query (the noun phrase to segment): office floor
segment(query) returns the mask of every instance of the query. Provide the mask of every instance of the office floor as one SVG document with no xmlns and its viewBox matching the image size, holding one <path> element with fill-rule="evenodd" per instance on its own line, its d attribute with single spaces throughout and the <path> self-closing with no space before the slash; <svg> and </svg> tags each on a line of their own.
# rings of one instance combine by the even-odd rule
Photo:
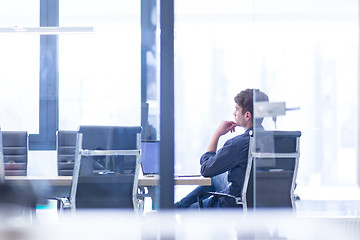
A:
<svg viewBox="0 0 360 240">
<path fill-rule="evenodd" d="M 320 213 L 324 215 L 328 215 L 335 214 L 341 216 L 360 216 L 360 189 L 356 187 L 298 187 L 296 193 L 300 196 L 301 200 L 296 202 L 297 212 L 300 214 L 313 214 Z"/>
<path fill-rule="evenodd" d="M 299 216 L 340 216 L 344 217 L 348 216 L 355 217 L 360 217 L 360 200 L 301 200 L 296 202 L 296 214 Z M 39 216 L 39 219 L 54 220 L 56 219 L 58 214 L 56 206 L 56 202 L 54 200 L 50 200 L 47 206 L 38 206 L 36 212 L 37 216 Z M 147 199 L 144 208 L 144 214 L 154 212 L 151 208 L 151 203 L 150 199 Z"/>
<path fill-rule="evenodd" d="M 169 237 L 171 239 L 241 239 L 360 239 L 360 200 L 354 199 L 356 195 L 356 189 L 342 189 L 344 196 L 326 196 L 327 189 L 323 189 L 323 193 L 308 195 L 303 189 L 302 200 L 296 202 L 296 211 L 268 211 L 249 212 L 245 216 L 242 210 L 226 209 L 211 211 L 200 211 L 196 210 L 180 211 L 150 211 L 149 206 L 145 206 L 146 214 L 136 214 L 131 210 L 100 210 L 84 211 L 78 210 L 74 215 L 69 212 L 58 213 L 55 200 L 50 200 L 47 205 L 37 207 L 35 217 L 31 218 L 29 214 L 24 213 L 23 218 L 4 216 L 4 211 L 0 211 L 0 239 L 11 240 L 73 239 L 77 238 L 89 240 L 103 238 L 110 239 L 157 239 Z M 179 199 L 189 191 L 191 187 L 177 187 L 176 195 Z"/>
<path fill-rule="evenodd" d="M 174 211 L 152 212 L 145 215 L 134 214 L 130 211 L 108 210 L 78 211 L 74 214 L 57 214 L 56 207 L 53 203 L 46 207 L 37 209 L 37 215 L 31 224 L 21 224 L 17 218 L 15 224 L 0 218 L 2 224 L 0 228 L 0 239 L 8 240 L 59 239 L 85 239 L 89 240 L 102 238 L 111 239 L 183 239 L 228 239 L 232 240 L 239 239 L 339 239 L 353 240 L 360 239 L 360 217 L 347 217 L 335 215 L 321 216 L 300 216 L 287 211 L 278 211 L 274 212 L 268 211 L 259 211 L 255 214 L 249 213 L 245 216 L 241 211 L 234 210 L 208 211 Z M 304 201 L 303 204 L 298 205 L 298 212 L 301 212 L 303 207 L 318 207 L 325 202 L 316 203 Z M 353 202 L 348 205 L 336 201 L 335 205 L 341 209 L 348 207 L 354 207 Z M 330 204 L 326 204 L 322 206 L 333 208 Z"/>
</svg>

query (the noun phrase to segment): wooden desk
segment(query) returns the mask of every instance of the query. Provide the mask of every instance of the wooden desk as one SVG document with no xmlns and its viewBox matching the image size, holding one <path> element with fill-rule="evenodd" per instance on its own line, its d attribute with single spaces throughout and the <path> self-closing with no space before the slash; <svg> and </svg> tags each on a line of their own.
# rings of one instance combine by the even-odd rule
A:
<svg viewBox="0 0 360 240">
<path fill-rule="evenodd" d="M 67 187 L 65 186 L 71 187 L 72 176 L 63 176 L 47 177 L 25 176 L 6 176 L 5 179 L 8 182 L 15 185 L 23 185 L 31 183 L 31 185 L 35 186 L 39 184 L 43 185 L 46 184 L 50 186 Z M 175 177 L 175 185 L 211 185 L 211 179 L 202 177 Z M 155 186 L 159 185 L 159 176 L 140 176 L 139 179 L 138 186 L 140 187 Z"/>
<path fill-rule="evenodd" d="M 175 185 L 199 185 L 210 186 L 211 184 L 211 178 L 197 177 L 193 176 L 195 177 L 175 177 Z M 159 176 L 140 176 L 139 179 L 138 186 L 141 187 L 154 186 L 158 186 L 159 184 Z"/>
<path fill-rule="evenodd" d="M 31 176 L 6 176 L 5 178 L 6 182 L 10 183 L 20 191 L 30 185 L 37 190 L 38 197 L 40 201 L 46 201 L 50 198 L 61 197 L 67 197 L 70 195 L 70 191 L 72 179 L 72 176 L 39 177 Z M 148 192 L 146 195 L 152 199 L 153 205 L 153 209 L 158 209 L 159 201 L 159 195 L 157 191 L 159 184 L 159 176 L 140 176 L 139 178 L 138 185 L 142 192 L 145 192 L 144 188 L 147 188 Z M 197 177 L 175 177 L 175 185 L 211 185 L 211 178 Z"/>
<path fill-rule="evenodd" d="M 5 176 L 5 181 L 15 185 L 22 185 L 29 184 L 29 183 L 34 186 L 36 186 L 36 184 L 42 184 L 40 185 L 46 184 L 50 186 L 71 186 L 72 176 L 61 176 L 49 177 L 29 176 Z"/>
</svg>

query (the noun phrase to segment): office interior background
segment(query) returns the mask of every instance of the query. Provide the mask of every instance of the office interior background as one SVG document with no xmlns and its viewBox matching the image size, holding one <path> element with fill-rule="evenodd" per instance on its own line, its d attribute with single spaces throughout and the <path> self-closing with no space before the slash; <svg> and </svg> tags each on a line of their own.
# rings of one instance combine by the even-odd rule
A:
<svg viewBox="0 0 360 240">
<path fill-rule="evenodd" d="M 259 88 L 268 94 L 271 101 L 285 101 L 288 108 L 301 107 L 277 118 L 276 124 L 270 119 L 266 119 L 264 124 L 267 129 L 298 130 L 302 131 L 300 164 L 297 180 L 297 190 L 307 196 L 321 193 L 323 198 L 353 199 L 360 196 L 358 192 L 359 176 L 359 143 L 358 28 L 359 14 L 358 1 L 352 0 L 311 1 L 297 0 L 286 1 L 282 0 L 227 0 L 223 1 L 201 0 L 175 0 L 174 42 L 175 118 L 175 173 L 199 173 L 199 158 L 205 151 L 213 132 L 221 121 L 233 119 L 234 104 L 233 97 L 244 88 Z M 29 160 L 28 175 L 56 176 L 56 151 L 49 145 L 39 146 L 32 142 L 38 135 L 47 134 L 43 114 L 51 114 L 42 108 L 42 101 L 58 101 L 54 120 L 60 130 L 77 130 L 80 125 L 141 125 L 144 102 L 148 109 L 147 123 L 150 129 L 145 138 L 159 140 L 160 116 L 159 51 L 160 38 L 159 19 L 159 6 L 157 1 L 92 0 L 59 0 L 59 26 L 75 27 L 90 26 L 96 30 L 92 33 L 62 33 L 58 35 L 57 55 L 41 55 L 40 34 L 0 33 L 0 122 L 2 130 L 25 130 L 29 132 Z M 0 27 L 38 27 L 41 14 L 39 0 L 3 0 L 0 4 Z M 48 71 L 59 72 L 54 85 L 39 80 Z M 227 139 L 244 131 L 237 129 L 235 133 L 224 136 L 219 145 Z M 52 71 L 46 68 L 58 60 L 58 68 Z M 332 193 L 338 189 L 345 189 L 341 196 Z M 55 90 L 44 92 L 44 88 L 53 86 Z M 151 6 L 144 10 L 146 3 Z"/>
</svg>

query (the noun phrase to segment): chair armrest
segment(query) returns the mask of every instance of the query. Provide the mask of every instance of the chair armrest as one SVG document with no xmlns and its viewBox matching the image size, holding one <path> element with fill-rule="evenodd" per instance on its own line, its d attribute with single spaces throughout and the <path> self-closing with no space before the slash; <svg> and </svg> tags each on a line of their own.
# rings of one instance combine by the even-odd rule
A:
<svg viewBox="0 0 360 240">
<path fill-rule="evenodd" d="M 59 198 L 59 199 L 61 203 L 61 208 L 65 209 L 66 208 L 71 208 L 71 204 L 69 200 L 69 198 Z"/>
<path fill-rule="evenodd" d="M 198 199 L 199 207 L 202 208 L 203 208 L 203 204 L 202 197 L 205 195 L 212 195 L 214 197 L 224 197 L 233 198 L 235 200 L 236 204 L 243 204 L 242 198 L 241 197 L 237 197 L 233 195 L 224 193 L 214 192 L 203 192 L 198 195 Z"/>
<path fill-rule="evenodd" d="M 49 198 L 57 201 L 57 208 L 60 209 L 66 209 L 71 208 L 71 204 L 68 197 L 63 197 L 59 198 L 55 197 L 56 198 Z"/>
</svg>

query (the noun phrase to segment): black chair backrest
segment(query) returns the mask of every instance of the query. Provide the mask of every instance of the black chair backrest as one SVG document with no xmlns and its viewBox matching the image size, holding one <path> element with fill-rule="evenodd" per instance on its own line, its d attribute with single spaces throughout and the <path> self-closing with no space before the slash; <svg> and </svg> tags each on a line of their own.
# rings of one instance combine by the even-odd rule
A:
<svg viewBox="0 0 360 240">
<path fill-rule="evenodd" d="M 138 143 L 137 134 L 141 133 L 141 127 L 128 127 L 106 126 L 81 126 L 79 130 L 83 137 L 82 140 L 82 149 L 91 150 L 134 150 L 138 148 Z M 106 155 L 102 156 L 82 157 L 80 173 L 80 176 L 88 176 L 100 171 L 110 171 L 119 174 L 134 174 L 135 166 L 136 156 L 126 156 L 122 155 L 110 156 Z"/>
<path fill-rule="evenodd" d="M 2 131 L 3 153 L 5 172 L 5 176 L 27 176 L 28 151 L 28 135 L 27 131 Z"/>
<path fill-rule="evenodd" d="M 252 163 L 252 169 L 246 194 L 247 206 L 251 208 L 255 206 L 258 208 L 272 208 L 276 207 L 283 208 L 293 208 L 293 197 L 294 185 L 297 172 L 299 153 L 299 139 L 302 133 L 298 131 L 257 131 L 252 139 L 254 142 L 254 148 L 248 150 L 254 152 L 255 156 Z M 254 188 L 256 192 L 254 199 Z M 255 187 L 254 184 L 254 178 L 255 180 Z"/>
<path fill-rule="evenodd" d="M 83 134 L 82 149 L 95 150 L 130 150 L 137 149 L 137 133 L 141 133 L 141 127 L 129 127 L 107 126 L 80 126 L 79 133 Z"/>
<path fill-rule="evenodd" d="M 5 175 L 15 176 L 16 175 L 26 175 L 27 171 L 27 138 L 28 136 L 26 131 L 2 131 L 0 130 L 0 179 L 0 206 L 1 212 L 4 212 L 8 216 L 15 213 L 17 217 L 21 217 L 26 208 L 30 209 L 34 211 L 36 207 L 37 199 L 33 186 L 28 183 L 25 183 L 20 186 L 15 185 L 5 181 Z"/>
<path fill-rule="evenodd" d="M 73 172 L 75 158 L 75 154 L 76 142 L 77 131 L 63 130 L 59 130 L 57 133 L 57 148 L 58 170 L 58 175 L 61 176 L 72 176 Z"/>
<path fill-rule="evenodd" d="M 108 155 L 104 154 L 99 156 L 81 156 L 80 166 L 76 194 L 76 208 L 133 208 L 133 193 L 137 161 L 137 156 L 129 155 Z M 141 127 L 124 127 L 102 126 L 81 126 L 78 133 L 82 135 L 82 150 L 135 150 L 140 148 L 140 139 Z"/>
</svg>

